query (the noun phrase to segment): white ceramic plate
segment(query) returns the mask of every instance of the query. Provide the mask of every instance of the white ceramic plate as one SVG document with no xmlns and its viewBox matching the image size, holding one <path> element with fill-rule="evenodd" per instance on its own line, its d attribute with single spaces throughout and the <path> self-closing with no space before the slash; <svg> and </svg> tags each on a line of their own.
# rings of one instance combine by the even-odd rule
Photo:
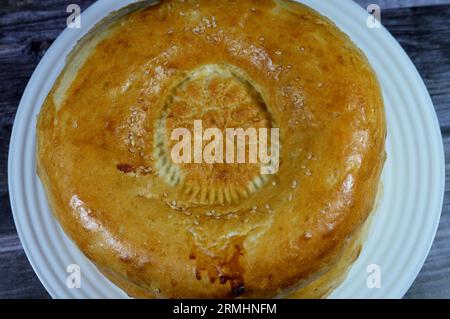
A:
<svg viewBox="0 0 450 319">
<path fill-rule="evenodd" d="M 364 51 L 377 73 L 382 86 L 386 106 L 388 130 L 387 151 L 388 156 L 382 178 L 384 189 L 370 232 L 361 254 L 345 281 L 331 296 L 335 298 L 401 298 L 413 282 L 424 262 L 433 240 L 439 220 L 442 206 L 445 176 L 445 170 L 442 140 L 436 115 L 425 85 L 409 58 L 390 34 L 384 29 L 369 29 L 366 24 L 368 14 L 352 1 L 330 1 L 304 0 L 304 2 L 330 18 Z M 47 94 L 63 67 L 65 58 L 77 40 L 108 13 L 133 1 L 112 1 L 100 0 L 82 13 L 82 29 L 66 29 L 53 44 L 37 67 L 26 88 L 16 115 L 10 146 L 8 172 L 11 205 L 17 230 L 27 257 L 41 281 L 52 297 L 59 298 L 126 298 L 126 294 L 107 280 L 65 235 L 48 208 L 46 198 L 35 169 L 35 135 L 36 117 Z M 67 288 L 66 281 L 68 274 L 65 270 L 69 264 L 78 264 L 81 268 L 81 288 Z M 369 289 L 366 283 L 368 276 L 367 267 L 372 264 L 379 265 L 381 272 L 381 288 Z"/>
</svg>

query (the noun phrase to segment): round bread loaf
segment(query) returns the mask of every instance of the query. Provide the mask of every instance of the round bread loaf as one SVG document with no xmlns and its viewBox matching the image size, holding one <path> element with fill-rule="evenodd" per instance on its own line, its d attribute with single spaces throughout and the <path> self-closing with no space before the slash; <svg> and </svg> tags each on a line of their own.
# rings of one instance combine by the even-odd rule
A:
<svg viewBox="0 0 450 319">
<path fill-rule="evenodd" d="M 294 2 L 278 0 L 251 1 L 185 0 L 149 4 L 143 1 L 114 13 L 102 21 L 77 44 L 45 102 L 38 119 L 37 168 L 52 210 L 66 233 L 99 270 L 131 296 L 154 298 L 323 297 L 338 285 L 359 253 L 363 229 L 374 206 L 385 156 L 384 145 L 386 133 L 382 96 L 378 81 L 365 56 L 332 22 L 306 6 Z M 175 162 L 171 152 L 177 144 L 172 134 L 176 128 L 194 129 L 194 121 L 201 121 L 203 130 L 208 128 L 279 129 L 279 140 L 271 139 L 269 144 L 279 146 L 279 168 L 262 174 L 262 163 Z"/>
</svg>

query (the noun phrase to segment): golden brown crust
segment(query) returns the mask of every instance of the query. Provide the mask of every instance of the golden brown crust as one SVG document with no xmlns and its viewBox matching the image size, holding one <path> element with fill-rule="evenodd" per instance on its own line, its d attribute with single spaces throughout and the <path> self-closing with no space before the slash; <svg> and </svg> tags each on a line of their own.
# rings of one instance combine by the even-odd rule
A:
<svg viewBox="0 0 450 319">
<path fill-rule="evenodd" d="M 300 287 L 299 297 L 316 297 L 314 293 L 307 293 L 307 283 L 338 263 L 343 253 L 355 251 L 356 234 L 372 211 L 385 156 L 384 145 L 386 131 L 382 97 L 376 76 L 361 51 L 331 22 L 305 6 L 281 0 L 253 1 L 167 1 L 118 17 L 79 45 L 45 102 L 38 120 L 38 171 L 53 211 L 66 232 L 101 271 L 132 296 L 157 298 L 200 297 L 270 297 L 286 295 L 295 287 Z M 170 129 L 197 116 L 204 120 L 225 119 L 217 125 L 245 125 L 249 118 L 257 117 L 254 126 L 280 126 L 281 164 L 277 174 L 262 178 L 251 164 L 200 169 L 193 164 L 170 168 L 164 158 L 164 142 Z M 201 102 L 202 93 L 215 100 L 215 108 L 207 109 L 208 102 Z M 195 103 L 202 112 L 181 116 Z M 320 282 L 323 291 L 332 284 Z"/>
</svg>

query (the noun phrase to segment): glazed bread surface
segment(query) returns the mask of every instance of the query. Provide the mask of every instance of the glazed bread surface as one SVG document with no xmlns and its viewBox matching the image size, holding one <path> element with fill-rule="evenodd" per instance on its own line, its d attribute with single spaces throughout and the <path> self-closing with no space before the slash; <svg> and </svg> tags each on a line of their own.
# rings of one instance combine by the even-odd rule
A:
<svg viewBox="0 0 450 319">
<path fill-rule="evenodd" d="M 133 297 L 150 298 L 323 297 L 339 284 L 360 251 L 362 234 L 374 206 L 385 156 L 384 145 L 386 133 L 382 94 L 375 74 L 362 52 L 329 20 L 306 6 L 294 2 L 278 0 L 249 1 L 215 0 L 201 1 L 185 0 L 138 4 L 114 13 L 99 24 L 77 44 L 43 106 L 38 119 L 37 168 L 52 210 L 65 232 L 102 273 Z M 170 157 L 170 149 L 175 145 L 170 133 L 177 127 L 192 128 L 194 120 L 202 120 L 203 128 L 280 128 L 280 165 L 276 174 L 261 174 L 259 164 L 193 163 L 175 164 Z"/>
</svg>

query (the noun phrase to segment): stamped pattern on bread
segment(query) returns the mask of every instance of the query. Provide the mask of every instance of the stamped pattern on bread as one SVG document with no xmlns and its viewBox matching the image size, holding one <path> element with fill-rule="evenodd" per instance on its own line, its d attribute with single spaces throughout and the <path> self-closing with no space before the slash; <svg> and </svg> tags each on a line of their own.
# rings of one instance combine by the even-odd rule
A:
<svg viewBox="0 0 450 319">
<path fill-rule="evenodd" d="M 246 78 L 243 71 L 231 65 L 213 65 L 202 66 L 184 75 L 174 87 L 168 99 L 160 118 L 157 123 L 155 142 L 154 155 L 159 176 L 163 178 L 172 186 L 177 186 L 181 183 L 184 199 L 201 204 L 226 204 L 237 203 L 262 187 L 270 177 L 260 174 L 260 163 L 187 163 L 179 165 L 173 163 L 170 157 L 170 151 L 175 143 L 171 138 L 171 132 L 177 128 L 186 128 L 192 132 L 194 121 L 202 121 L 203 129 L 210 128 L 218 128 L 222 133 L 227 128 L 257 129 L 273 127 L 272 117 L 261 95 Z M 250 148 L 246 147 L 246 158 L 249 158 Z"/>
</svg>

